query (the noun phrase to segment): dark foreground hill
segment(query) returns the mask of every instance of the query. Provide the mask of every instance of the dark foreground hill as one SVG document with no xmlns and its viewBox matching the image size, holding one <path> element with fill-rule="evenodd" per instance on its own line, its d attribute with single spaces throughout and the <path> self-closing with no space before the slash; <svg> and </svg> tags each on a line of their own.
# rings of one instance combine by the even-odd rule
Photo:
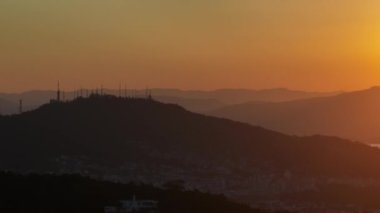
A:
<svg viewBox="0 0 380 213">
<path fill-rule="evenodd" d="M 274 103 L 254 102 L 224 107 L 209 113 L 212 115 L 222 117 L 249 123 L 289 134 L 306 135 L 319 134 L 328 135 L 332 135 L 368 143 L 380 143 L 380 112 L 380 87 L 375 87 L 370 89 L 361 91 L 346 93 L 335 96 Z"/>
<path fill-rule="evenodd" d="M 376 162 L 380 162 L 380 150 L 359 143 L 355 143 L 338 138 L 321 136 L 305 137 L 289 136 L 238 122 L 191 113 L 176 105 L 159 103 L 153 100 L 144 99 L 118 98 L 111 96 L 93 96 L 89 98 L 80 98 L 70 102 L 60 103 L 54 102 L 43 106 L 36 110 L 18 115 L 0 117 L 0 169 L 27 172 L 81 173 L 92 177 L 124 182 L 135 181 L 158 184 L 172 180 L 184 180 L 189 187 L 212 192 L 225 194 L 231 198 L 258 206 L 282 208 L 292 202 L 286 199 L 286 203 L 282 203 L 284 194 L 290 194 L 313 191 L 328 183 L 357 184 L 378 184 L 380 177 L 380 167 Z M 297 199 L 294 205 L 305 205 Z M 316 207 L 313 203 L 302 208 Z"/>
<path fill-rule="evenodd" d="M 267 211 L 256 210 L 252 209 L 247 206 L 235 203 L 220 195 L 213 195 L 196 191 L 186 191 L 171 189 L 163 189 L 144 184 L 134 184 L 136 183 L 125 184 L 115 183 L 95 180 L 77 175 L 66 175 L 62 176 L 44 175 L 30 175 L 24 176 L 0 172 L 0 208 L 0 212 L 13 212 L 64 213 L 104 213 L 104 206 L 116 205 L 119 200 L 131 200 L 134 195 L 138 199 L 146 199 L 158 201 L 158 210 L 162 213 L 208 213 L 212 212 L 229 213 L 264 213 Z"/>
</svg>

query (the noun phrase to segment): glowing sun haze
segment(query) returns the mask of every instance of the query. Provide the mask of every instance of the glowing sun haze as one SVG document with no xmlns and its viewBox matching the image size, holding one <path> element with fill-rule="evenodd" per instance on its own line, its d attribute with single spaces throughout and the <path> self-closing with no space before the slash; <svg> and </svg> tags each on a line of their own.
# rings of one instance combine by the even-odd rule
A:
<svg viewBox="0 0 380 213">
<path fill-rule="evenodd" d="M 56 82 L 59 78 L 68 90 L 78 86 L 91 87 L 102 84 L 107 87 L 117 87 L 120 81 L 127 83 L 128 87 L 173 87 L 185 89 L 250 88 L 286 87 L 307 90 L 347 90 L 363 88 L 380 84 L 380 1 L 376 0 L 201 0 L 65 0 L 58 1 L 47 0 L 0 0 L 0 91 L 15 91 L 54 88 Z"/>
</svg>

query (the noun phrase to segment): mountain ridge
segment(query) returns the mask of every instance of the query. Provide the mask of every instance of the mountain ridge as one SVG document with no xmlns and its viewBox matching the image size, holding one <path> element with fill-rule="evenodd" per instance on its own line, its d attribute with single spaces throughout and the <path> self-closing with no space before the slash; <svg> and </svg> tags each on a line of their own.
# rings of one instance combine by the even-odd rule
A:
<svg viewBox="0 0 380 213">
<path fill-rule="evenodd" d="M 329 135 L 333 135 L 354 140 L 372 143 L 376 142 L 370 138 L 380 138 L 377 129 L 380 125 L 380 118 L 377 114 L 380 104 L 380 87 L 374 87 L 370 89 L 340 94 L 335 96 L 314 98 L 284 102 L 274 103 L 249 103 L 225 107 L 209 112 L 208 114 L 220 117 L 224 117 L 261 126 L 288 134 L 307 135 L 320 134 Z"/>
<path fill-rule="evenodd" d="M 300 202 L 299 197 L 295 200 L 283 199 L 285 195 L 303 192 L 309 194 L 317 189 L 328 185 L 333 180 L 349 186 L 357 182 L 373 187 L 374 180 L 380 179 L 380 168 L 375 162 L 380 162 L 380 150 L 366 145 L 334 137 L 318 136 L 303 137 L 291 136 L 240 122 L 193 113 L 178 105 L 161 103 L 155 100 L 138 98 L 123 98 L 111 96 L 92 95 L 88 98 L 78 98 L 72 101 L 62 102 L 53 101 L 35 110 L 16 115 L 0 116 L 0 170 L 7 170 L 22 173 L 80 174 L 98 179 L 125 182 L 135 181 L 157 185 L 172 180 L 183 180 L 189 187 L 218 194 L 223 194 L 234 200 L 242 201 L 261 208 L 280 209 L 290 206 L 313 209 L 315 205 Z M 278 201 L 275 206 L 273 200 Z"/>
<path fill-rule="evenodd" d="M 91 147 L 95 153 L 101 152 L 108 146 L 115 146 L 113 152 L 118 153 L 118 149 L 127 146 L 123 141 L 143 141 L 149 146 L 153 146 L 162 150 L 167 146 L 174 150 L 178 149 L 185 153 L 188 152 L 196 155 L 200 153 L 221 159 L 226 156 L 237 159 L 240 155 L 247 157 L 251 155 L 252 160 L 262 161 L 263 158 L 275 164 L 286 164 L 281 166 L 289 167 L 304 158 L 313 159 L 304 155 L 303 150 L 313 157 L 317 157 L 311 149 L 320 150 L 324 146 L 330 146 L 326 141 L 330 141 L 332 146 L 358 146 L 358 149 L 372 149 L 358 143 L 354 143 L 333 137 L 314 136 L 310 137 L 302 137 L 290 136 L 250 125 L 225 119 L 216 118 L 190 112 L 177 105 L 160 103 L 153 100 L 139 99 L 126 99 L 109 96 L 94 96 L 90 98 L 79 98 L 74 101 L 65 103 L 53 103 L 45 105 L 36 110 L 17 115 L 1 117 L 0 123 L 5 135 L 9 135 L 7 140 L 13 140 L 17 139 L 26 143 L 27 136 L 40 138 L 34 141 L 45 141 L 47 147 L 51 139 L 60 145 L 62 149 L 72 143 L 68 149 L 70 154 L 81 153 L 71 149 L 76 148 L 86 153 L 86 148 Z M 309 172 L 305 165 L 301 165 L 303 172 Z M 294 159 L 287 155 L 292 152 Z M 44 133 L 53 139 L 45 138 Z M 54 147 L 50 147 L 54 150 L 61 152 Z M 103 143 L 109 140 L 113 143 Z M 315 162 L 321 168 L 322 164 Z M 24 136 L 16 133 L 23 132 Z M 98 146 L 96 151 L 94 145 Z"/>
<path fill-rule="evenodd" d="M 179 104 L 189 110 L 197 112 L 205 112 L 231 104 L 241 103 L 252 100 L 259 101 L 279 101 L 300 99 L 310 97 L 335 95 L 337 92 L 326 93 L 299 91 L 282 88 L 261 90 L 239 89 L 223 89 L 207 91 L 197 90 L 185 90 L 175 89 L 155 88 L 150 90 L 154 97 L 162 102 Z M 56 94 L 56 91 L 33 90 L 20 93 L 0 93 L 0 98 L 10 101 L 13 105 L 5 110 L 3 114 L 12 114 L 18 112 L 18 104 L 19 100 L 23 100 L 25 109 L 28 110 L 35 109 L 55 98 Z M 126 90 L 122 89 L 122 91 L 109 89 L 103 89 L 104 93 L 117 96 L 142 97 L 146 96 L 146 90 Z M 84 88 L 79 90 L 65 92 L 65 96 L 66 100 L 71 100 L 79 96 L 84 96 L 88 93 L 96 93 L 94 89 L 92 91 Z"/>
</svg>

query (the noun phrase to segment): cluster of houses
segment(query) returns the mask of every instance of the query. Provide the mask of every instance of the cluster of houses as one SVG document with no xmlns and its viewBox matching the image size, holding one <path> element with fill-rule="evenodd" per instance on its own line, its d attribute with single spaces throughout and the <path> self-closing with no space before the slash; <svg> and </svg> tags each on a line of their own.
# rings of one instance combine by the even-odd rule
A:
<svg viewBox="0 0 380 213">
<path fill-rule="evenodd" d="M 106 206 L 104 209 L 104 213 L 158 213 L 158 201 L 150 200 L 137 200 L 135 196 L 134 196 L 132 200 L 123 200 L 119 201 L 119 205 L 117 206 Z"/>
</svg>

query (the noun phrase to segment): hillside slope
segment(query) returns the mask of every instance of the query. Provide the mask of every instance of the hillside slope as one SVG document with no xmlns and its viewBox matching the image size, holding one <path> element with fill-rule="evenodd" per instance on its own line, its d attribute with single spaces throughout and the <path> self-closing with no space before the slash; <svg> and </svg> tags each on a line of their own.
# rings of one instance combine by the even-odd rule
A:
<svg viewBox="0 0 380 213">
<path fill-rule="evenodd" d="M 28 164 L 47 158 L 64 155 L 75 156 L 85 156 L 106 162 L 117 161 L 128 159 L 143 159 L 148 156 L 142 156 L 136 149 L 147 149 L 151 153 L 170 153 L 174 155 L 181 153 L 190 158 L 196 156 L 217 161 L 228 159 L 235 160 L 242 158 L 252 165 L 265 163 L 272 168 L 291 168 L 297 172 L 315 174 L 323 174 L 380 175 L 380 172 L 374 171 L 368 167 L 369 163 L 380 159 L 379 151 L 358 143 L 354 143 L 336 138 L 316 136 L 312 137 L 293 137 L 241 123 L 192 113 L 176 105 L 166 104 L 144 99 L 125 99 L 108 96 L 94 96 L 88 99 L 78 99 L 72 102 L 48 104 L 36 110 L 19 115 L 0 117 L 1 140 L 1 158 L 10 158 L 15 160 L 3 160 L 0 165 L 15 163 L 17 167 L 23 159 Z M 333 162 L 328 162 L 329 157 L 335 158 Z"/>
<path fill-rule="evenodd" d="M 380 166 L 373 162 L 380 162 L 380 150 L 361 144 L 337 138 L 320 136 L 304 137 L 289 136 L 239 122 L 207 116 L 190 112 L 177 105 L 161 103 L 153 100 L 130 98 L 118 98 L 111 96 L 92 96 L 88 98 L 80 98 L 70 102 L 47 104 L 36 110 L 13 116 L 0 116 L 0 169 L 27 173 L 31 172 L 78 173 L 97 178 L 124 182 L 135 181 L 158 184 L 173 180 L 183 180 L 191 187 L 215 193 L 222 193 L 231 198 L 265 208 L 283 209 L 289 203 L 282 203 L 284 194 L 291 194 L 309 191 L 334 181 L 350 185 L 357 182 L 372 186 L 374 180 L 380 180 Z M 301 205 L 307 205 L 297 200 L 289 206 Z M 314 208 L 314 203 L 307 207 Z"/>
</svg>

